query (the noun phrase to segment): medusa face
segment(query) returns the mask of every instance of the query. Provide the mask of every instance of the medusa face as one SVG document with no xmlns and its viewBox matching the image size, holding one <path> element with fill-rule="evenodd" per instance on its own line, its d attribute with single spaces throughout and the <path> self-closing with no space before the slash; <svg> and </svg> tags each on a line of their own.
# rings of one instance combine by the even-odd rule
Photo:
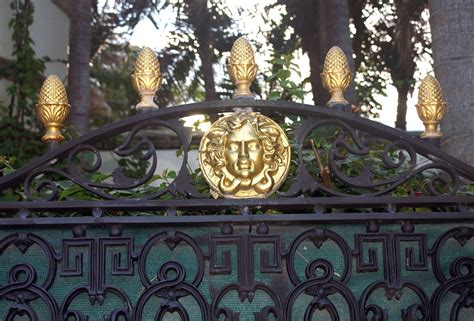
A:
<svg viewBox="0 0 474 321">
<path fill-rule="evenodd" d="M 249 124 L 245 124 L 240 128 L 227 136 L 224 145 L 224 156 L 227 170 L 231 174 L 238 178 L 245 179 L 251 178 L 259 174 L 264 168 L 264 150 L 262 141 L 253 126 Z"/>
<path fill-rule="evenodd" d="M 222 117 L 213 124 L 203 137 L 199 149 L 199 156 L 201 168 L 204 176 L 211 188 L 211 193 L 214 197 L 237 198 L 266 197 L 274 192 L 284 181 L 288 173 L 291 156 L 288 140 L 283 130 L 271 119 L 259 113 L 253 112 L 242 112 Z"/>
</svg>

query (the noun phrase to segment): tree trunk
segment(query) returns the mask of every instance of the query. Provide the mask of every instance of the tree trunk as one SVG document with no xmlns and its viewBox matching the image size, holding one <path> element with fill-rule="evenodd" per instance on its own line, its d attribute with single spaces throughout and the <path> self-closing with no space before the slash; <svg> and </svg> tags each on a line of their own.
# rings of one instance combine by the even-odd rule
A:
<svg viewBox="0 0 474 321">
<path fill-rule="evenodd" d="M 310 67 L 310 80 L 314 104 L 318 106 L 326 106 L 326 104 L 329 99 L 329 94 L 323 86 L 320 76 L 323 66 L 325 57 L 320 45 L 320 28 L 316 19 L 313 22 L 313 29 L 301 34 L 303 49 L 308 55 Z M 318 14 L 318 9 L 316 9 L 314 13 Z"/>
<path fill-rule="evenodd" d="M 322 84 L 320 76 L 324 62 L 324 55 L 322 55 L 319 49 L 319 43 L 317 42 L 311 44 L 310 48 L 307 52 L 309 60 L 310 68 L 310 80 L 313 97 L 314 104 L 317 106 L 325 106 L 329 99 L 329 94 Z M 314 38 L 318 39 L 315 34 Z"/>
<path fill-rule="evenodd" d="M 402 130 L 406 130 L 406 124 L 407 102 L 408 94 L 412 88 L 410 82 L 413 77 L 416 68 L 415 59 L 415 44 L 413 40 L 415 32 L 414 27 L 410 20 L 413 19 L 417 21 L 421 18 L 421 14 L 422 10 L 414 10 L 406 0 L 395 0 L 395 4 L 396 12 L 398 17 L 394 31 L 394 46 L 390 52 L 394 63 L 390 67 L 391 78 L 398 93 L 397 118 L 396 117 L 395 127 Z"/>
<path fill-rule="evenodd" d="M 213 67 L 214 45 L 211 28 L 212 20 L 211 14 L 208 9 L 208 0 L 186 0 L 188 7 L 188 13 L 189 19 L 195 30 L 195 34 L 198 44 L 199 44 L 198 53 L 201 60 L 201 70 L 203 78 L 205 94 L 206 100 L 216 100 L 217 98 L 215 84 Z"/>
<path fill-rule="evenodd" d="M 324 56 L 321 56 L 321 52 L 319 44 L 319 38 L 320 34 L 319 30 L 318 17 L 319 7 L 317 1 L 309 0 L 300 0 L 296 1 L 290 0 L 281 1 L 286 5 L 287 13 L 295 17 L 290 21 L 296 33 L 301 39 L 301 46 L 303 51 L 308 55 L 310 67 L 310 75 L 309 77 L 311 85 L 314 104 L 324 106 L 327 101 L 326 97 L 324 96 L 325 92 L 319 75 L 321 71 L 324 60 Z"/>
<path fill-rule="evenodd" d="M 217 100 L 215 85 L 213 66 L 213 47 L 209 35 L 210 29 L 203 32 L 202 37 L 198 37 L 199 47 L 200 45 L 198 52 L 201 59 L 202 66 L 201 68 L 203 76 L 204 83 L 204 87 L 206 100 Z"/>
<path fill-rule="evenodd" d="M 70 21 L 69 46 L 68 90 L 69 101 L 71 105 L 70 121 L 76 129 L 79 135 L 83 135 L 89 131 L 89 124 L 90 118 L 89 114 L 90 104 L 90 66 L 91 34 L 91 8 L 92 0 L 83 0 L 79 1 L 70 1 L 72 15 Z"/>
<path fill-rule="evenodd" d="M 349 0 L 333 0 L 329 1 L 325 0 L 318 0 L 319 9 L 320 45 L 321 56 L 324 64 L 324 59 L 326 54 L 331 47 L 336 46 L 340 47 L 347 57 L 351 71 L 355 76 L 355 66 L 352 54 L 352 39 L 350 38 L 349 25 Z M 355 90 L 354 81 L 352 81 L 345 94 L 346 99 L 353 104 L 357 104 L 357 98 Z M 329 99 L 329 95 L 326 90 L 325 98 Z"/>
<path fill-rule="evenodd" d="M 441 85 L 447 104 L 445 117 L 441 125 L 444 136 L 441 145 L 442 149 L 470 165 L 474 165 L 474 97 L 472 93 L 474 82 L 474 42 L 471 37 L 474 29 L 474 2 L 464 0 L 430 0 L 429 4 L 432 35 L 433 54 L 435 74 Z"/>
<path fill-rule="evenodd" d="M 396 119 L 395 126 L 397 129 L 406 130 L 406 123 L 407 103 L 408 93 L 410 88 L 410 84 L 408 82 L 404 82 L 401 86 L 397 86 L 398 97 L 397 114 Z"/>
<path fill-rule="evenodd" d="M 308 54 L 310 65 L 310 80 L 312 87 L 313 98 L 315 105 L 321 106 L 325 106 L 330 96 L 327 90 L 323 88 L 320 76 L 324 63 L 325 57 L 329 49 L 333 46 L 339 46 L 345 53 L 348 59 L 351 70 L 354 74 L 354 61 L 352 55 L 352 43 L 349 32 L 349 13 L 348 0 L 334 0 L 330 1 L 324 0 L 302 0 L 298 1 L 286 0 L 285 3 L 287 7 L 288 13 L 294 15 L 292 22 L 295 32 L 302 39 L 302 50 Z M 346 98 L 352 103 L 356 103 L 356 96 L 353 82 L 346 93 Z"/>
</svg>

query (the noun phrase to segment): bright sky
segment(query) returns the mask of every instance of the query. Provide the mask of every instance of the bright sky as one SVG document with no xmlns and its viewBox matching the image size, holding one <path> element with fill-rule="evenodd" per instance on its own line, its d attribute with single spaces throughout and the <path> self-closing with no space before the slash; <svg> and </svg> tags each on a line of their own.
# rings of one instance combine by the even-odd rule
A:
<svg viewBox="0 0 474 321">
<path fill-rule="evenodd" d="M 278 15 L 277 10 L 271 11 L 267 14 L 264 10 L 265 6 L 275 2 L 272 0 L 261 0 L 257 2 L 253 0 L 228 0 L 226 3 L 232 17 L 238 17 L 236 22 L 237 26 L 247 38 L 257 43 L 266 43 L 262 32 L 266 27 L 262 15 L 268 15 L 273 19 L 278 20 Z M 172 22 L 174 17 L 172 9 L 169 6 L 164 13 L 160 15 L 160 30 L 157 30 L 149 20 L 142 20 L 136 27 L 129 40 L 132 45 L 139 46 L 148 46 L 158 51 L 165 50 L 168 42 L 167 35 L 173 28 Z M 387 92 L 387 96 L 376 96 L 376 100 L 381 103 L 383 109 L 380 113 L 380 117 L 375 120 L 394 128 L 398 96 L 395 87 L 389 85 Z M 424 129 L 423 125 L 417 115 L 415 106 L 417 99 L 417 89 L 408 100 L 407 123 L 407 130 L 411 131 Z M 262 47 L 255 53 L 256 61 L 261 71 L 268 66 L 268 47 Z M 294 79 L 296 82 L 309 76 L 309 61 L 307 55 L 301 53 L 296 58 L 302 74 L 302 79 Z M 422 62 L 417 65 L 417 70 L 415 77 L 418 81 L 427 74 L 432 72 L 432 67 L 429 62 Z M 239 14 L 238 8 L 243 8 L 242 12 L 254 12 L 254 16 Z M 305 100 L 306 103 L 312 104 L 312 98 L 310 94 Z"/>
</svg>

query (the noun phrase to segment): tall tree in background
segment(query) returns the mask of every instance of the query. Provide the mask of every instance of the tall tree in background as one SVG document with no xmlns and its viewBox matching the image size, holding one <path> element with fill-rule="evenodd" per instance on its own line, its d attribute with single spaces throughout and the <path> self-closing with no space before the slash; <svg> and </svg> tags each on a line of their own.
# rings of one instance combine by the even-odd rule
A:
<svg viewBox="0 0 474 321">
<path fill-rule="evenodd" d="M 324 64 L 324 59 L 329 49 L 334 46 L 339 46 L 345 54 L 348 60 L 350 69 L 354 75 L 355 73 L 355 66 L 353 56 L 352 41 L 350 37 L 349 24 L 349 0 L 334 0 L 328 1 L 318 0 L 319 8 L 320 45 L 321 51 L 321 60 L 322 58 L 320 73 L 322 70 L 322 64 Z M 347 90 L 345 96 L 352 104 L 358 104 L 355 91 L 354 82 L 351 82 L 351 84 Z M 329 98 L 329 94 L 326 89 L 323 92 L 324 106 Z M 317 74 L 319 77 L 319 72 Z"/>
<path fill-rule="evenodd" d="M 214 36 L 212 32 L 212 27 L 213 13 L 208 8 L 208 0 L 185 0 L 185 11 L 187 16 L 187 20 L 194 29 L 197 43 L 197 49 L 201 62 L 201 73 L 203 78 L 205 97 L 206 100 L 213 100 L 217 99 L 215 82 L 214 77 L 213 62 L 215 61 L 214 48 Z"/>
<path fill-rule="evenodd" d="M 80 135 L 84 134 L 89 130 L 90 120 L 91 93 L 90 72 L 90 64 L 93 58 L 101 51 L 116 48 L 119 36 L 131 33 L 139 21 L 144 18 L 148 18 L 157 26 L 153 17 L 167 6 L 167 2 L 158 0 L 142 0 L 132 1 L 124 0 L 106 1 L 101 3 L 97 0 L 70 1 L 68 9 L 70 18 L 70 43 L 68 79 L 68 89 L 69 99 L 72 106 L 70 120 Z"/>
<path fill-rule="evenodd" d="M 330 47 L 336 45 L 342 48 L 348 58 L 351 69 L 359 75 L 356 79 L 357 99 L 354 87 L 350 87 L 346 95 L 351 102 L 363 105 L 363 114 L 377 116 L 377 111 L 382 107 L 375 99 L 376 94 L 385 95 L 388 82 L 383 74 L 384 70 L 390 77 L 399 94 L 398 102 L 396 127 L 405 130 L 406 124 L 407 96 L 413 89 L 414 82 L 413 78 L 417 59 L 429 51 L 429 38 L 426 31 L 426 22 L 422 18 L 422 13 L 426 6 L 426 0 L 397 0 L 393 3 L 374 0 L 354 0 L 322 1 L 300 0 L 282 0 L 276 3 L 285 5 L 288 15 L 283 15 L 281 25 L 274 25 L 270 41 L 276 50 L 286 52 L 293 51 L 300 46 L 308 55 L 310 63 L 310 78 L 315 105 L 325 105 L 329 97 L 327 92 L 323 87 L 319 76 L 324 62 L 325 56 Z M 295 35 L 301 42 L 295 41 L 294 37 L 282 42 L 288 26 L 293 27 Z M 356 30 L 351 40 L 349 31 L 349 18 Z"/>
<path fill-rule="evenodd" d="M 176 30 L 171 33 L 170 45 L 162 55 L 164 63 L 161 65 L 168 70 L 164 88 L 177 94 L 177 90 L 185 100 L 191 100 L 200 96 L 200 88 L 204 89 L 202 98 L 208 100 L 216 100 L 220 95 L 216 83 L 214 71 L 214 65 L 222 58 L 224 53 L 230 51 L 232 45 L 238 34 L 235 31 L 233 21 L 226 12 L 225 2 L 218 0 L 211 1 L 207 0 L 181 0 L 176 3 L 177 14 L 175 24 Z"/>
<path fill-rule="evenodd" d="M 395 8 L 397 19 L 394 29 L 394 34 L 391 49 L 392 53 L 387 55 L 392 58 L 390 72 L 393 83 L 397 90 L 398 94 L 397 114 L 395 123 L 395 127 L 406 131 L 406 124 L 407 102 L 408 94 L 412 92 L 414 83 L 413 78 L 416 66 L 415 57 L 415 29 L 412 21 L 416 21 L 420 19 L 421 14 L 425 7 L 424 1 L 413 0 L 409 1 L 403 0 L 395 0 Z"/>
<path fill-rule="evenodd" d="M 474 82 L 474 42 L 471 37 L 474 29 L 474 5 L 472 1 L 458 0 L 445 1 L 441 0 L 429 0 L 430 20 L 432 32 L 434 67 L 436 76 L 440 82 L 447 104 L 445 117 L 442 123 L 442 129 L 445 135 L 442 141 L 442 148 L 447 152 L 474 166 L 474 97 L 472 93 Z"/>
<path fill-rule="evenodd" d="M 69 57 L 68 80 L 68 93 L 69 101 L 72 107 L 69 119 L 76 129 L 79 135 L 83 135 L 89 131 L 90 85 L 90 68 L 89 64 L 90 60 L 92 32 L 91 18 L 92 0 L 82 0 L 80 1 L 70 1 L 71 8 L 69 42 Z"/>
<path fill-rule="evenodd" d="M 348 59 L 351 69 L 354 70 L 354 62 L 352 56 L 352 47 L 349 30 L 349 9 L 347 0 L 320 1 L 306 0 L 281 0 L 276 3 L 285 5 L 288 15 L 283 15 L 283 22 L 278 26 L 274 26 L 274 30 L 270 40 L 276 51 L 287 53 L 297 48 L 293 45 L 289 46 L 280 40 L 285 33 L 278 29 L 285 28 L 289 26 L 293 27 L 294 33 L 300 40 L 303 51 L 308 54 L 310 65 L 310 79 L 312 90 L 314 103 L 324 107 L 329 99 L 329 95 L 323 86 L 319 75 L 322 69 L 327 51 L 333 46 L 339 46 L 345 53 Z M 346 96 L 352 103 L 356 102 L 354 87 L 351 85 Z M 289 40 L 294 42 L 294 38 Z"/>
<path fill-rule="evenodd" d="M 133 48 L 120 40 L 120 33 L 131 33 L 137 22 L 147 17 L 159 31 L 164 25 L 159 23 L 163 9 L 171 6 L 176 15 L 174 21 L 169 22 L 174 27 L 168 36 L 169 44 L 164 51 L 158 53 L 164 79 L 162 87 L 157 94 L 158 105 L 163 107 L 172 104 L 178 104 L 192 101 L 213 100 L 229 94 L 221 84 L 216 84 L 216 77 L 214 71 L 214 64 L 222 61 L 223 54 L 229 51 L 238 34 L 235 30 L 235 25 L 227 13 L 225 2 L 213 0 L 178 0 L 174 2 L 155 0 L 146 0 L 130 2 L 125 0 L 117 0 L 110 7 L 99 8 L 97 0 L 94 0 L 93 11 L 93 35 L 92 33 L 93 76 L 105 93 L 114 110 L 122 114 L 125 110 L 130 110 L 129 101 L 129 75 L 132 71 L 137 48 Z M 119 95 L 114 92 L 113 87 L 127 88 Z M 120 102 L 116 97 L 122 97 L 125 93 L 126 98 Z M 114 66 L 111 70 L 104 66 Z M 136 99 L 134 91 L 131 96 Z M 132 64 L 128 63 L 131 58 Z"/>
<path fill-rule="evenodd" d="M 430 53 L 430 42 L 427 25 L 427 21 L 423 19 L 422 14 L 427 5 L 425 0 L 398 0 L 382 3 L 376 0 L 356 0 L 351 3 L 351 18 L 356 30 L 353 40 L 353 46 L 356 57 L 355 61 L 357 70 L 361 76 L 358 81 L 358 92 L 362 102 L 369 107 L 369 113 L 374 113 L 380 107 L 373 97 L 378 94 L 385 94 L 388 83 L 382 72 L 388 73 L 398 93 L 397 116 L 395 124 L 396 128 L 406 130 L 407 95 L 412 92 L 414 87 L 414 74 L 416 67 L 416 62 L 425 55 Z"/>
<path fill-rule="evenodd" d="M 91 57 L 92 59 L 99 50 L 107 48 L 108 44 L 116 45 L 121 37 L 132 32 L 136 25 L 143 19 L 148 19 L 158 28 L 159 23 L 157 22 L 155 17 L 159 17 L 159 13 L 170 5 L 169 1 L 155 0 L 122 0 L 106 1 L 92 0 L 92 34 Z"/>
<path fill-rule="evenodd" d="M 319 74 L 321 72 L 325 56 L 331 46 L 339 45 L 345 52 L 352 70 L 357 72 L 361 75 L 356 82 L 358 94 L 356 99 L 354 87 L 350 87 L 347 93 L 348 100 L 355 103 L 359 101 L 364 105 L 368 106 L 366 114 L 376 114 L 377 103 L 374 98 L 375 94 L 384 94 L 388 83 L 382 72 L 387 71 L 399 93 L 396 127 L 405 129 L 406 120 L 407 96 L 413 90 L 415 62 L 426 51 L 419 49 L 429 47 L 421 20 L 421 14 L 426 5 L 426 0 L 397 0 L 393 3 L 381 3 L 375 0 L 339 0 L 335 1 L 281 0 L 275 4 L 284 5 L 288 13 L 282 16 L 283 22 L 275 28 L 270 41 L 277 52 L 290 53 L 301 47 L 308 54 L 310 63 L 310 78 L 315 105 L 326 105 L 329 95 L 322 85 Z M 158 97 L 162 106 L 172 103 L 205 99 L 212 100 L 221 97 L 223 92 L 218 90 L 214 73 L 214 63 L 218 62 L 224 52 L 228 52 L 237 35 L 232 27 L 234 22 L 226 13 L 223 1 L 197 0 L 179 0 L 172 4 L 176 9 L 177 15 L 175 23 L 176 28 L 171 34 L 170 45 L 160 56 L 166 78 Z M 142 17 L 149 17 L 155 24 L 160 11 L 159 0 L 141 1 L 130 3 L 123 0 L 116 1 L 112 10 L 98 10 L 97 0 L 93 0 L 93 43 L 91 51 L 93 55 L 109 39 L 114 39 L 115 30 L 128 24 L 131 30 Z M 349 15 L 356 31 L 351 42 L 349 32 Z M 291 38 L 282 41 L 290 25 L 295 32 Z M 366 25 L 368 19 L 374 20 L 374 11 L 379 17 L 369 29 Z M 356 52 L 354 63 L 353 52 Z"/>
</svg>

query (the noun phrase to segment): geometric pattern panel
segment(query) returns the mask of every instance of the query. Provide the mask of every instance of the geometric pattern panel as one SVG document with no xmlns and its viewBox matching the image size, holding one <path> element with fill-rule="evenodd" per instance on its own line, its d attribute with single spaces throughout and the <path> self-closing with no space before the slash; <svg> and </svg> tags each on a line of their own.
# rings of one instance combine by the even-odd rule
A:
<svg viewBox="0 0 474 321">
<path fill-rule="evenodd" d="M 380 224 L 373 221 L 368 224 L 287 224 L 279 222 L 247 224 L 221 223 L 142 226 L 122 225 L 93 226 L 0 228 L 0 321 L 25 320 L 39 321 L 73 320 L 77 321 L 96 320 L 112 321 L 125 320 L 218 320 L 223 321 L 308 320 L 368 320 L 373 321 L 396 320 L 410 321 L 421 320 L 471 321 L 474 310 L 474 224 L 414 224 L 408 220 L 401 224 Z"/>
</svg>

